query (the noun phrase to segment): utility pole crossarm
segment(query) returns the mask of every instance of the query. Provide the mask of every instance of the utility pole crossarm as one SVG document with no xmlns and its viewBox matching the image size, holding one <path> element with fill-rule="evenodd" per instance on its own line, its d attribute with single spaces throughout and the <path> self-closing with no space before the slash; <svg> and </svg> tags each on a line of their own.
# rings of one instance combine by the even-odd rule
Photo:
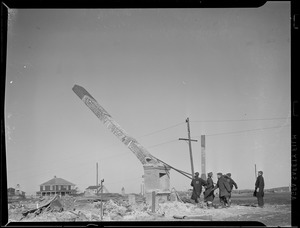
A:
<svg viewBox="0 0 300 228">
<path fill-rule="evenodd" d="M 183 138 L 179 138 L 179 140 L 182 140 L 189 141 L 189 140 L 194 142 L 198 142 L 198 140 L 190 139 Z"/>
</svg>

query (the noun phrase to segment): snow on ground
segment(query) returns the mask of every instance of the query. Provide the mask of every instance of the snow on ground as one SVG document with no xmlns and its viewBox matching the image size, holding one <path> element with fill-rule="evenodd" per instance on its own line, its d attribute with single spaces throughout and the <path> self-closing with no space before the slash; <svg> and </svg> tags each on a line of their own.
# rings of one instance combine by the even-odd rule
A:
<svg viewBox="0 0 300 228">
<path fill-rule="evenodd" d="M 172 216 L 188 216 L 185 218 L 189 220 L 189 216 L 198 216 L 198 220 L 194 218 L 190 220 L 229 221 L 259 221 L 268 226 L 291 226 L 291 206 L 290 201 L 283 199 L 289 195 L 269 195 L 269 199 L 264 208 L 255 207 L 255 198 L 247 198 L 247 196 L 236 196 L 230 208 L 214 208 L 208 209 L 202 204 L 183 203 L 178 201 L 169 201 L 158 204 L 154 214 L 151 210 L 151 206 L 146 204 L 144 201 L 140 201 L 133 205 L 129 204 L 128 199 L 124 198 L 112 199 L 103 202 L 103 221 L 163 221 L 186 220 L 184 219 L 177 219 Z M 30 213 L 26 217 L 22 216 L 22 211 L 36 207 L 36 204 L 41 202 L 30 201 L 17 204 L 9 204 L 9 217 L 10 221 L 87 221 L 101 221 L 100 212 L 101 214 L 101 202 L 97 202 L 85 199 L 81 199 L 74 197 L 65 197 L 60 199 L 63 208 L 63 212 L 49 211 L 44 210 L 39 214 Z"/>
</svg>

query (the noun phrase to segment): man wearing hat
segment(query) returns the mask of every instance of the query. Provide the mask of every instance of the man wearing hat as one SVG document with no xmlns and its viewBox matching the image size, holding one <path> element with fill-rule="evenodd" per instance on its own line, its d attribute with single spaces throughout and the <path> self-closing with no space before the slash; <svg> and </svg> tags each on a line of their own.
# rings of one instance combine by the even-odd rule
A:
<svg viewBox="0 0 300 228">
<path fill-rule="evenodd" d="M 220 201 L 222 205 L 222 207 L 229 207 L 228 199 L 230 194 L 230 186 L 226 179 L 225 178 L 222 174 L 223 173 L 217 173 L 218 179 L 216 186 L 212 189 L 215 190 L 218 188 L 219 188 L 219 193 Z"/>
<path fill-rule="evenodd" d="M 262 208 L 264 205 L 264 199 L 263 201 L 264 193 L 264 179 L 262 175 L 264 174 L 262 173 L 264 172 L 260 171 L 259 170 L 258 175 L 255 185 L 255 188 L 256 196 L 258 200 L 258 206 Z"/>
<path fill-rule="evenodd" d="M 198 203 L 200 199 L 200 197 L 202 190 L 202 186 L 205 186 L 206 185 L 206 181 L 201 178 L 199 178 L 199 174 L 197 171 L 195 174 L 195 177 L 192 179 L 191 186 L 193 186 L 193 192 L 191 198 L 191 199 L 195 200 L 195 203 Z"/>
<path fill-rule="evenodd" d="M 214 186 L 212 178 L 213 174 L 211 171 L 210 173 L 208 173 L 207 183 L 206 188 L 204 194 L 204 202 L 206 202 L 208 208 L 212 208 L 213 204 L 213 202 L 215 195 L 214 197 L 214 192 L 213 190 Z"/>
<path fill-rule="evenodd" d="M 228 200 L 229 205 L 231 205 L 231 193 L 234 185 L 235 189 L 238 189 L 236 182 L 231 178 L 231 173 L 227 173 L 225 176 L 226 179 L 230 186 L 230 194 Z"/>
</svg>

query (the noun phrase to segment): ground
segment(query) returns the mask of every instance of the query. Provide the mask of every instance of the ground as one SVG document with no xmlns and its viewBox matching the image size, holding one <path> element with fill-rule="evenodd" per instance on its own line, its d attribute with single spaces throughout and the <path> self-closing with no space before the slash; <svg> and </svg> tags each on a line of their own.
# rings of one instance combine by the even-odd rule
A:
<svg viewBox="0 0 300 228">
<path fill-rule="evenodd" d="M 154 213 L 152 213 L 151 205 L 146 204 L 143 197 L 135 194 L 136 204 L 129 204 L 128 195 L 122 196 L 118 194 L 107 194 L 103 196 L 103 215 L 102 220 L 107 221 L 112 221 L 116 220 L 121 221 L 147 221 L 160 220 L 169 221 L 190 219 L 191 220 L 231 221 L 257 221 L 261 222 L 267 226 L 291 226 L 291 192 L 265 193 L 265 207 L 261 208 L 257 207 L 257 200 L 251 193 L 233 194 L 232 199 L 232 204 L 230 208 L 207 209 L 205 205 L 201 203 L 197 205 L 189 202 L 189 192 L 185 193 L 179 193 L 180 197 L 185 203 L 178 201 L 159 202 Z M 24 216 L 22 212 L 39 207 L 47 202 L 51 201 L 51 197 L 45 198 L 38 198 L 9 203 L 9 220 L 12 221 L 76 221 L 100 221 L 101 202 L 96 197 L 92 197 L 76 196 L 78 197 L 65 196 L 58 199 L 58 204 L 51 206 L 46 209 L 46 207 L 38 213 L 34 212 Z M 218 205 L 218 198 L 215 198 L 214 203 Z M 188 216 L 184 219 L 179 219 L 183 216 Z M 197 216 L 197 218 L 191 218 L 191 216 Z M 178 216 L 177 220 L 174 216 Z"/>
</svg>

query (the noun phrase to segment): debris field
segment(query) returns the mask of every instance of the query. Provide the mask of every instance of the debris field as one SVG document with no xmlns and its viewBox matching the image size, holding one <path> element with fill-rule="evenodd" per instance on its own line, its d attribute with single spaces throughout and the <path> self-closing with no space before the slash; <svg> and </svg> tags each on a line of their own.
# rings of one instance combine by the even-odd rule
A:
<svg viewBox="0 0 300 228">
<path fill-rule="evenodd" d="M 27 199 L 20 201 L 12 202 L 8 204 L 10 222 L 57 221 L 159 221 L 189 220 L 206 221 L 259 221 L 268 226 L 287 226 L 291 225 L 291 208 L 290 193 L 270 193 L 266 194 L 266 202 L 264 208 L 258 208 L 256 204 L 256 199 L 249 194 L 245 194 L 233 195 L 231 208 L 219 208 L 217 203 L 218 199 L 215 198 L 216 203 L 214 208 L 208 209 L 203 202 L 198 204 L 191 203 L 188 197 L 184 197 L 187 193 L 181 194 L 181 200 L 159 202 L 155 207 L 154 213 L 151 205 L 146 204 L 145 198 L 135 193 L 135 203 L 130 202 L 128 195 L 123 195 L 112 193 L 106 193 L 101 196 L 102 202 L 99 196 L 88 197 L 82 196 L 52 196 Z M 101 204 L 103 209 L 103 214 L 101 219 Z"/>
</svg>

